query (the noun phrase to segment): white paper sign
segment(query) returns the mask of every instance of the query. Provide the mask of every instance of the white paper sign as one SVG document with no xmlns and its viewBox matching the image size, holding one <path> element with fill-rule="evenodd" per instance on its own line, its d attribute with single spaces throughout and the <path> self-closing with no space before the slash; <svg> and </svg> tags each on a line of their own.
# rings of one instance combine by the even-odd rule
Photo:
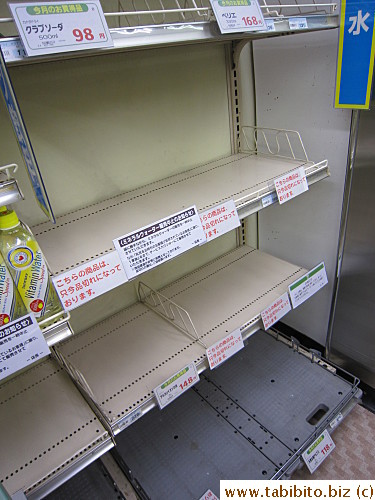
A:
<svg viewBox="0 0 375 500">
<path fill-rule="evenodd" d="M 209 489 L 201 496 L 199 500 L 219 500 L 219 498 Z"/>
<path fill-rule="evenodd" d="M 206 353 L 209 364 L 211 370 L 215 368 L 227 360 L 235 354 L 244 347 L 242 336 L 240 329 L 238 328 L 229 334 L 224 338 L 214 344 L 207 349 L 206 348 Z"/>
<path fill-rule="evenodd" d="M 10 3 L 9 6 L 12 13 L 27 55 L 32 56 L 89 49 L 95 49 L 114 46 L 99 0 L 89 0 L 87 1 L 47 1 L 18 3 Z"/>
<path fill-rule="evenodd" d="M 302 456 L 310 472 L 313 473 L 325 459 L 333 450 L 336 447 L 330 435 L 326 429 L 315 442 L 304 452 Z"/>
<path fill-rule="evenodd" d="M 191 363 L 175 374 L 156 388 L 153 391 L 157 399 L 160 409 L 162 409 L 199 381 L 199 377 L 194 363 Z"/>
<path fill-rule="evenodd" d="M 30 314 L 13 321 L 0 328 L 0 380 L 37 361 L 50 354 L 50 350 L 39 327 L 33 314 Z"/>
<path fill-rule="evenodd" d="M 289 292 L 293 308 L 296 308 L 308 299 L 317 292 L 328 283 L 328 280 L 325 268 L 324 262 L 322 262 L 308 273 L 289 286 Z"/>
<path fill-rule="evenodd" d="M 196 207 L 192 206 L 180 212 L 161 220 L 120 237 L 113 240 L 114 245 L 119 254 L 128 279 L 130 279 L 163 263 L 200 244 L 206 240 L 205 236 Z"/>
<path fill-rule="evenodd" d="M 289 24 L 290 30 L 294 30 L 307 29 L 308 27 L 307 23 L 307 19 L 302 17 L 298 17 L 300 18 L 290 18 L 289 20 Z"/>
<path fill-rule="evenodd" d="M 299 168 L 275 180 L 274 182 L 280 205 L 299 195 L 308 190 L 308 186 L 306 177 L 304 167 L 299 167 Z"/>
<path fill-rule="evenodd" d="M 233 200 L 229 200 L 210 209 L 200 214 L 200 218 L 206 237 L 207 242 L 212 240 L 240 226 L 240 222 L 235 204 Z"/>
<path fill-rule="evenodd" d="M 0 40 L 1 49 L 3 53 L 4 59 L 6 63 L 21 60 L 26 57 L 26 53 L 22 43 L 18 38 L 14 40 Z"/>
<path fill-rule="evenodd" d="M 251 31 L 267 30 L 267 28 L 260 8 L 257 0 L 210 0 L 213 10 L 221 32 L 222 33 L 246 32 Z"/>
<path fill-rule="evenodd" d="M 117 252 L 112 252 L 57 276 L 53 278 L 54 285 L 65 310 L 70 311 L 91 300 L 123 284 L 128 281 L 122 266 L 120 258 Z"/>
<path fill-rule="evenodd" d="M 278 201 L 278 197 L 276 192 L 274 193 L 272 193 L 262 198 L 262 207 L 264 208 Z"/>
<path fill-rule="evenodd" d="M 268 308 L 261 312 L 262 322 L 263 320 L 264 329 L 266 330 L 272 326 L 290 311 L 291 307 L 287 291 L 284 294 L 271 304 Z"/>
</svg>

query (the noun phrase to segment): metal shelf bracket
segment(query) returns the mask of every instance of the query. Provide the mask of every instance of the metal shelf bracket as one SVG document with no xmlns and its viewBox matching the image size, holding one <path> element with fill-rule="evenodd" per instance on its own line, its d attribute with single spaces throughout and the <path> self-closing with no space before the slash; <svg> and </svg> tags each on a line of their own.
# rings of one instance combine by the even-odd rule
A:
<svg viewBox="0 0 375 500">
<path fill-rule="evenodd" d="M 170 323 L 176 328 L 189 337 L 196 341 L 207 350 L 207 346 L 201 339 L 188 312 L 183 308 L 160 293 L 154 290 L 143 282 L 139 282 L 137 290 L 139 300 L 150 309 Z"/>
</svg>

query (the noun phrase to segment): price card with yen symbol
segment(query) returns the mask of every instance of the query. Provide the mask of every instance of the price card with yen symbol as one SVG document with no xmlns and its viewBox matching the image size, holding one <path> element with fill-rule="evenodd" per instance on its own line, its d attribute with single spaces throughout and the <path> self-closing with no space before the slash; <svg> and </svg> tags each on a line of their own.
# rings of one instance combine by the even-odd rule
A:
<svg viewBox="0 0 375 500">
<path fill-rule="evenodd" d="M 210 0 L 215 16 L 222 34 L 229 33 L 253 31 L 267 31 L 267 27 L 264 20 L 262 12 L 257 0 Z"/>
</svg>

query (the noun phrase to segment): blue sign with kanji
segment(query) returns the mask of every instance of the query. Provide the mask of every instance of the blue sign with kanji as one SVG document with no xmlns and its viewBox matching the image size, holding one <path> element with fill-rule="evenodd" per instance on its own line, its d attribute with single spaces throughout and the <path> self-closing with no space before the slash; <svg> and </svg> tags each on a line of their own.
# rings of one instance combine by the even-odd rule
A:
<svg viewBox="0 0 375 500">
<path fill-rule="evenodd" d="M 341 4 L 341 16 L 336 88 L 335 106 L 339 108 L 368 109 L 370 105 L 370 101 L 374 62 L 374 32 L 375 0 L 356 1 L 350 0 L 343 0 Z"/>
</svg>

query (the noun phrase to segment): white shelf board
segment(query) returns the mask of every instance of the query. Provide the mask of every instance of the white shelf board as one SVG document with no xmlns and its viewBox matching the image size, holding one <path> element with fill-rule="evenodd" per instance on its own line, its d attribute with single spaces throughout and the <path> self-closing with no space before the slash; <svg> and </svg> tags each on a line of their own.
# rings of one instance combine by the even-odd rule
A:
<svg viewBox="0 0 375 500">
<path fill-rule="evenodd" d="M 66 357 L 84 376 L 102 410 L 110 421 L 115 434 L 125 427 L 129 417 L 142 415 L 156 404 L 152 390 L 190 362 L 194 362 L 200 372 L 208 366 L 204 347 L 181 332 L 140 302 L 64 342 L 59 348 Z M 213 261 L 163 289 L 161 293 L 188 311 L 199 335 L 208 347 L 228 334 L 241 326 L 244 338 L 261 328 L 260 312 L 286 291 L 289 285 L 305 273 L 304 269 L 248 247 L 243 246 Z"/>
<path fill-rule="evenodd" d="M 241 218 L 262 209 L 262 198 L 271 193 L 275 192 L 274 179 L 291 171 L 300 166 L 304 166 L 309 185 L 329 175 L 326 162 L 322 165 L 281 158 L 258 155 L 250 153 L 239 153 L 203 165 L 152 183 L 59 217 L 55 226 L 50 221 L 33 227 L 33 231 L 47 259 L 54 275 L 59 274 L 114 250 L 112 240 L 127 233 L 154 222 L 195 204 L 200 212 L 228 199 L 234 199 Z"/>
<path fill-rule="evenodd" d="M 112 442 L 107 433 L 68 376 L 53 359 L 48 359 L 0 385 L 0 439 L 2 451 L 2 458 L 0 462 L 0 481 L 11 495 L 20 490 L 27 494 L 28 498 L 39 497 L 55 487 L 79 470 L 90 463 L 107 450 L 113 446 Z"/>
</svg>

